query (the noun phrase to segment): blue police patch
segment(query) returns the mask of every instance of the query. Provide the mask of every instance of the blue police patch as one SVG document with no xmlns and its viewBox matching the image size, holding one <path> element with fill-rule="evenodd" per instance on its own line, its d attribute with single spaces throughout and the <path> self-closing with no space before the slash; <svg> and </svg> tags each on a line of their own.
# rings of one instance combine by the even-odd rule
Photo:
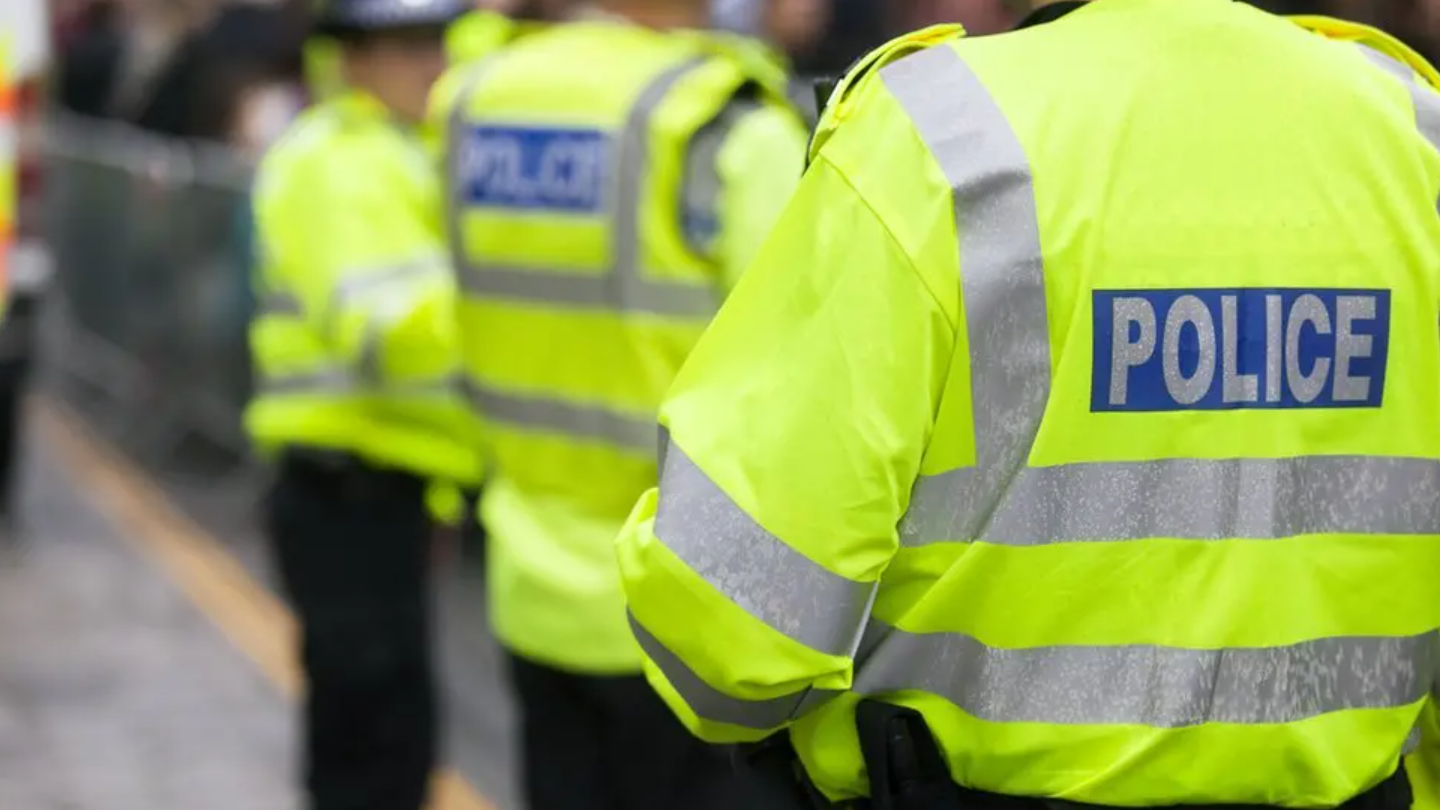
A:
<svg viewBox="0 0 1440 810">
<path fill-rule="evenodd" d="M 1091 411 L 1169 411 L 1250 408 L 1333 408 L 1380 407 L 1383 397 L 1389 342 L 1390 291 L 1375 289 L 1238 288 L 1234 289 L 1094 290 Z"/>
<path fill-rule="evenodd" d="M 609 134 L 598 130 L 494 126 L 477 126 L 467 131 L 460 154 L 458 172 L 462 199 L 470 206 L 561 212 L 576 214 L 594 213 L 602 210 L 611 151 Z"/>
</svg>

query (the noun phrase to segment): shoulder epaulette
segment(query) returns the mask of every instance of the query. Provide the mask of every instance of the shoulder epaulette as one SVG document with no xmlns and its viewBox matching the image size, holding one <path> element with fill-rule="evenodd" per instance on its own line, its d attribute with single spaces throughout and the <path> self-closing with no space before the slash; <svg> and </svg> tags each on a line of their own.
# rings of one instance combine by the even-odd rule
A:
<svg viewBox="0 0 1440 810">
<path fill-rule="evenodd" d="M 1440 89 L 1440 74 L 1424 57 L 1396 38 L 1374 27 L 1322 15 L 1293 15 L 1286 17 L 1301 27 L 1332 40 L 1354 42 L 1386 55 L 1406 65 L 1433 87 Z"/>
<path fill-rule="evenodd" d="M 812 137 L 807 161 L 813 160 L 825 143 L 848 115 L 857 96 L 856 90 L 867 83 L 883 67 L 913 53 L 966 35 L 964 28 L 956 23 L 933 26 L 897 37 L 864 56 L 849 68 L 841 79 L 833 85 L 820 112 L 818 122 Z"/>
</svg>

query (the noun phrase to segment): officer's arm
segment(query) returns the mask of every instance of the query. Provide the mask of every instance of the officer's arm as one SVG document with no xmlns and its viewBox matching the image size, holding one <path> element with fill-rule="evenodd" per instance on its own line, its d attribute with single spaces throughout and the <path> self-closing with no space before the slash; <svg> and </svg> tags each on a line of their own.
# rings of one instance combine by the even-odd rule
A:
<svg viewBox="0 0 1440 810">
<path fill-rule="evenodd" d="M 728 294 L 753 259 L 799 183 L 803 170 L 808 137 L 800 118 L 792 111 L 775 105 L 739 99 L 694 139 L 687 161 L 687 232 L 702 251 L 713 258 L 720 270 L 722 289 Z"/>
<path fill-rule="evenodd" d="M 822 158 L 811 168 L 760 254 L 684 367 L 662 406 L 661 422 L 668 430 L 660 487 L 641 498 L 617 546 L 635 633 L 646 656 L 646 676 L 693 732 L 713 741 L 759 740 L 812 706 L 818 696 L 850 686 L 857 646 L 879 578 L 897 548 L 896 528 L 917 473 L 954 341 L 952 322 L 915 269 L 911 259 L 837 165 Z"/>
<path fill-rule="evenodd" d="M 443 239 L 436 226 L 438 199 L 419 199 L 394 189 L 394 172 L 386 172 L 372 150 L 350 150 L 339 144 L 328 160 L 308 160 L 280 177 L 263 177 L 257 194 L 257 215 L 267 259 L 282 278 L 270 280 L 290 295 L 318 339 L 362 381 L 383 390 L 386 386 L 435 381 L 453 373 L 458 366 L 458 341 L 453 323 L 454 284 Z"/>
</svg>

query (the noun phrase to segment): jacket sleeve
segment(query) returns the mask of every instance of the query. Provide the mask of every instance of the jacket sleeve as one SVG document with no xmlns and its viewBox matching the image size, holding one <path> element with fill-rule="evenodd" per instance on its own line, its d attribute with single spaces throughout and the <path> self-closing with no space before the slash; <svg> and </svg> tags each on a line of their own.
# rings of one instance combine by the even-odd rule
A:
<svg viewBox="0 0 1440 810">
<path fill-rule="evenodd" d="M 954 343 L 953 327 L 902 249 L 840 170 L 822 158 L 811 168 L 767 243 L 682 370 L 662 407 L 662 473 L 659 487 L 641 498 L 618 542 L 618 556 L 632 621 L 649 680 L 693 732 L 714 742 L 762 739 L 851 682 L 855 653 L 879 579 L 897 547 L 896 527 L 916 477 Z"/>
<path fill-rule="evenodd" d="M 267 285 L 291 302 L 323 345 L 359 379 L 376 386 L 403 386 L 436 381 L 456 373 L 460 351 L 453 316 L 456 292 L 440 224 L 438 185 L 412 182 L 410 161 L 424 159 L 418 143 L 413 155 L 383 151 L 387 142 L 341 143 L 262 174 L 257 190 L 256 212 Z"/>
<path fill-rule="evenodd" d="M 1440 810 L 1440 712 L 1437 708 L 1436 698 L 1432 697 L 1422 712 L 1420 726 L 1420 746 L 1405 759 L 1406 771 L 1411 783 L 1414 794 L 1413 810 Z"/>
</svg>

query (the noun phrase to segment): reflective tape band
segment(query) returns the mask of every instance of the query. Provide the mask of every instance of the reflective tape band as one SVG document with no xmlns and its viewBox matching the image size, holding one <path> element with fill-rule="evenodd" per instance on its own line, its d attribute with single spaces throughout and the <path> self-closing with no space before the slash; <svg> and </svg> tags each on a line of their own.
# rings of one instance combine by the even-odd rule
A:
<svg viewBox="0 0 1440 810">
<path fill-rule="evenodd" d="M 975 492 L 998 495 L 1026 461 L 1050 392 L 1050 350 L 1042 252 L 1031 168 L 1021 145 L 1000 108 L 975 74 L 949 45 L 938 45 L 899 60 L 880 71 L 882 82 L 903 108 L 952 187 L 959 252 L 959 273 L 968 338 L 976 466 L 960 471 Z M 971 537 L 979 530 L 987 510 L 985 504 L 961 517 Z"/>
<path fill-rule="evenodd" d="M 464 390 L 463 380 L 457 375 L 447 375 L 435 378 L 390 382 L 379 384 L 358 379 L 351 371 L 334 368 L 324 368 L 306 372 L 274 374 L 260 374 L 256 384 L 256 396 L 274 397 L 289 396 L 311 396 L 320 395 L 333 396 L 365 394 L 392 397 L 460 397 Z"/>
<path fill-rule="evenodd" d="M 259 295 L 256 304 L 256 316 L 273 316 L 298 317 L 304 315 L 304 307 L 300 300 L 295 296 L 289 293 L 276 291 L 267 291 Z"/>
<path fill-rule="evenodd" d="M 789 720 L 825 703 L 840 693 L 836 691 L 811 689 L 765 700 L 749 700 L 733 697 L 713 688 L 647 630 L 630 613 L 629 621 L 638 644 L 696 716 L 704 720 L 764 731 L 778 728 Z"/>
<path fill-rule="evenodd" d="M 461 290 L 471 295 L 540 302 L 552 305 L 585 309 L 615 309 L 614 301 L 626 300 L 625 310 L 680 317 L 697 316 L 715 311 L 715 290 L 710 286 L 679 283 L 661 284 L 640 284 L 626 288 L 622 276 L 614 272 L 601 275 L 579 271 L 561 271 L 487 266 L 483 271 L 462 273 Z"/>
<path fill-rule="evenodd" d="M 704 473 L 677 445 L 666 441 L 655 529 L 656 538 L 692 570 L 735 605 L 797 643 L 830 655 L 854 656 L 878 587 L 878 582 L 858 582 L 833 573 L 796 550 L 758 524 Z"/>
<path fill-rule="evenodd" d="M 992 648 L 965 634 L 914 634 L 893 628 L 857 675 L 856 691 L 872 695 L 919 689 L 945 698 L 975 717 L 992 722 L 1028 722 L 1067 725 L 1128 724 L 1159 728 L 1189 727 L 1205 723 L 1263 724 L 1288 723 L 1347 709 L 1385 709 L 1409 705 L 1424 697 L 1440 659 L 1440 646 L 1434 631 L 1407 637 L 1335 637 L 1276 647 L 1202 650 L 1144 645 L 1102 646 L 1057 646 L 1016 649 Z"/>
<path fill-rule="evenodd" d="M 657 444 L 658 430 L 654 417 L 620 412 L 592 404 L 585 404 L 548 397 L 519 394 L 470 380 L 465 383 L 471 404 L 485 419 L 522 428 L 551 432 L 576 439 L 601 442 L 620 449 L 653 456 Z"/>
<path fill-rule="evenodd" d="M 614 184 L 610 192 L 611 262 L 602 274 L 555 268 L 493 267 L 484 262 L 473 262 L 464 250 L 463 221 L 466 212 L 459 165 L 460 149 L 467 127 L 467 101 L 478 89 L 485 73 L 484 63 L 477 65 L 461 93 L 450 119 L 449 192 L 448 222 L 452 252 L 458 263 L 462 290 L 471 295 L 523 301 L 565 307 L 709 320 L 719 308 L 719 292 L 714 285 L 646 279 L 642 271 L 641 229 L 640 224 L 649 178 L 651 122 L 662 101 L 679 80 L 708 60 L 699 58 L 680 63 L 659 74 L 639 95 L 620 134 L 611 178 Z"/>
<path fill-rule="evenodd" d="M 1405 85 L 1411 97 L 1417 128 L 1425 139 L 1436 149 L 1440 151 L 1440 91 L 1422 82 L 1413 69 L 1392 57 L 1356 42 L 1356 46 L 1370 62 L 1386 72 L 1400 79 Z"/>
<path fill-rule="evenodd" d="M 1325 533 L 1376 534 L 1440 534 L 1440 462 L 1427 459 L 1345 456 L 1317 456 L 1276 459 L 1171 459 L 1143 462 L 1095 463 L 1023 468 L 993 505 L 996 496 L 965 469 L 919 478 L 900 528 L 901 544 L 911 547 L 946 541 L 975 541 L 1001 545 L 1026 546 L 1068 542 L 1098 542 L 1169 538 L 1204 540 L 1245 539 L 1266 540 Z"/>
<path fill-rule="evenodd" d="M 430 276 L 449 272 L 449 264 L 443 256 L 430 256 L 409 261 L 385 265 L 348 268 L 342 272 L 333 292 L 334 306 L 338 308 L 353 298 L 369 294 L 377 289 L 401 282 L 412 281 Z"/>
</svg>

